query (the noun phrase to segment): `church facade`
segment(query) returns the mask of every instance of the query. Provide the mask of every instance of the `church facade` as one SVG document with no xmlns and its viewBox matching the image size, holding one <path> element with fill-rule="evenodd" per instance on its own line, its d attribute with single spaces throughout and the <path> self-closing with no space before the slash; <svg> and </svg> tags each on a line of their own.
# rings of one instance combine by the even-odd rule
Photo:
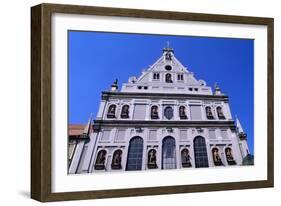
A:
<svg viewBox="0 0 281 206">
<path fill-rule="evenodd" d="M 102 97 L 97 115 L 94 121 L 91 117 L 82 134 L 71 140 L 71 147 L 68 174 L 85 173 L 145 170 L 184 169 L 207 167 L 226 167 L 243 165 L 243 161 L 249 154 L 247 138 L 238 119 L 234 120 L 231 113 L 228 96 L 222 93 L 219 87 L 215 85 L 214 91 L 202 80 L 197 80 L 192 72 L 187 69 L 176 57 L 173 49 L 168 47 L 163 49 L 162 54 L 158 60 L 138 77 L 130 77 L 127 83 L 123 84 L 119 91 L 117 80 L 112 84 L 110 90 L 102 92 Z"/>
</svg>

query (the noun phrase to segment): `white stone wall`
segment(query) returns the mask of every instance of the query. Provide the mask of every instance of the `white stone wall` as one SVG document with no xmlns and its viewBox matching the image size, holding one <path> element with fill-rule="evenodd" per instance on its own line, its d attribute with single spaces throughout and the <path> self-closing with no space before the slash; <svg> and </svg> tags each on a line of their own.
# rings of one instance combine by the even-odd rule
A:
<svg viewBox="0 0 281 206">
<path fill-rule="evenodd" d="M 140 136 L 143 140 L 142 170 L 148 170 L 147 163 L 148 151 L 152 148 L 156 150 L 157 154 L 157 169 L 161 169 L 162 157 L 162 142 L 165 137 L 170 136 L 175 139 L 176 157 L 176 168 L 182 168 L 181 159 L 181 152 L 184 148 L 188 148 L 192 166 L 195 167 L 194 146 L 194 138 L 201 135 L 205 140 L 209 167 L 215 166 L 213 160 L 212 149 L 217 147 L 219 155 L 224 166 L 228 166 L 225 155 L 225 149 L 228 147 L 232 149 L 232 154 L 237 165 L 241 165 L 243 157 L 246 157 L 248 148 L 246 140 L 241 141 L 238 137 L 232 117 L 227 97 L 223 95 L 218 86 L 216 86 L 214 95 L 210 86 L 207 86 L 205 81 L 195 79 L 194 75 L 175 58 L 172 48 L 165 48 L 161 57 L 138 77 L 130 77 L 128 82 L 122 85 L 121 91 L 117 91 L 117 85 L 113 86 L 110 92 L 104 93 L 99 108 L 96 119 L 100 128 L 90 135 L 90 140 L 87 142 L 82 142 L 78 144 L 70 167 L 70 173 L 99 172 L 104 172 L 104 170 L 95 170 L 94 167 L 98 152 L 101 150 L 106 150 L 105 171 L 112 171 L 111 166 L 113 153 L 119 148 L 122 152 L 122 166 L 121 170 L 125 170 L 130 141 L 133 137 Z M 129 118 L 121 118 L 121 112 L 124 105 L 129 105 Z M 154 105 L 158 107 L 158 119 L 151 119 L 151 109 Z M 164 115 L 164 111 L 167 106 L 173 108 L 173 116 L 170 118 Z M 179 115 L 179 106 L 185 106 L 186 119 L 181 119 Z M 109 108 L 112 104 L 116 106 L 114 117 L 107 115 Z M 208 119 L 206 113 L 206 107 L 210 107 L 213 119 Z M 220 107 L 225 118 L 219 119 L 217 111 L 217 107 Z M 154 138 L 149 137 L 151 133 L 156 134 Z M 172 78 L 166 78 L 168 73 Z M 122 127 L 121 121 L 127 127 Z M 153 74 L 159 74 L 155 78 Z M 105 123 L 110 121 L 110 125 Z M 176 123 L 171 126 L 172 122 Z M 143 126 L 146 123 L 150 123 Z"/>
<path fill-rule="evenodd" d="M 202 120 L 215 121 L 227 121 L 232 120 L 232 116 L 230 110 L 228 102 L 221 101 L 195 100 L 197 99 L 187 100 L 180 100 L 160 99 L 156 100 L 144 99 L 111 99 L 106 102 L 104 100 L 100 105 L 99 111 L 97 117 L 97 119 L 109 120 L 110 119 L 120 120 L 124 120 L 120 117 L 121 111 L 123 105 L 129 105 L 130 109 L 129 110 L 129 118 L 125 120 L 134 120 L 134 113 L 135 105 L 140 104 L 144 104 L 145 108 L 142 112 L 146 114 L 144 120 L 153 120 L 150 116 L 151 107 L 155 105 L 158 106 L 159 119 L 155 120 L 156 121 L 162 120 L 166 120 L 163 114 L 165 106 L 171 106 L 174 111 L 174 116 L 172 120 L 188 121 L 192 121 L 190 110 L 190 105 L 195 105 L 200 106 L 201 110 L 201 114 Z M 107 112 L 110 105 L 114 104 L 117 106 L 116 113 L 116 118 L 107 118 Z M 179 106 L 186 106 L 186 111 L 187 119 L 180 119 L 179 114 Z M 213 120 L 208 120 L 206 116 L 205 107 L 211 107 L 214 118 Z M 219 120 L 217 115 L 216 108 L 221 107 L 224 115 L 226 120 Z M 141 119 L 136 119 L 139 120 Z"/>
<path fill-rule="evenodd" d="M 176 86 L 174 85 L 167 85 L 167 84 L 154 81 L 153 84 L 138 83 L 132 84 L 123 84 L 122 88 L 121 90 L 125 92 L 130 92 L 141 93 L 145 92 L 154 93 L 172 93 L 191 94 L 212 95 L 212 91 L 210 87 L 195 85 L 188 85 L 181 83 L 177 84 Z"/>
<path fill-rule="evenodd" d="M 152 148 L 156 149 L 157 153 L 157 162 L 158 170 L 161 169 L 162 153 L 162 141 L 165 137 L 170 136 L 174 138 L 176 142 L 176 153 L 177 167 L 178 169 L 182 168 L 181 159 L 181 149 L 187 148 L 190 152 L 192 168 L 195 167 L 193 147 L 193 141 L 195 137 L 200 136 L 205 138 L 208 156 L 209 164 L 210 167 L 214 166 L 214 164 L 211 150 L 215 147 L 219 149 L 219 153 L 222 160 L 224 166 L 229 166 L 226 161 L 225 152 L 224 153 L 226 147 L 230 147 L 237 165 L 242 165 L 242 155 L 237 145 L 238 138 L 235 132 L 233 132 L 228 128 L 202 128 L 199 130 L 196 128 L 173 128 L 173 131 L 170 131 L 164 128 L 143 128 L 142 132 L 138 132 L 135 128 L 131 127 L 132 128 L 103 128 L 97 135 L 97 141 L 92 154 L 93 157 L 90 164 L 89 172 L 97 172 L 112 171 L 111 166 L 112 156 L 115 150 L 121 149 L 123 154 L 122 157 L 122 168 L 123 172 L 126 168 L 127 154 L 131 138 L 138 136 L 142 138 L 144 142 L 143 147 L 142 170 L 148 170 L 147 165 L 148 150 Z M 95 170 L 93 166 L 94 166 L 96 159 L 97 153 L 101 150 L 106 150 L 107 154 L 105 163 L 106 169 L 104 170 Z M 125 135 L 123 139 L 116 140 L 119 130 L 125 130 Z M 103 133 L 106 130 L 111 130 L 110 135 L 107 140 L 102 139 Z M 155 139 L 150 139 L 149 134 L 151 130 L 157 130 L 157 135 Z M 215 129 L 216 137 L 211 139 L 209 136 L 209 130 Z M 180 131 L 182 131 L 185 130 L 187 135 L 183 139 L 180 135 Z M 227 137 L 222 137 L 221 133 L 222 129 L 227 131 Z M 115 171 L 119 171 L 121 170 L 113 170 Z"/>
</svg>

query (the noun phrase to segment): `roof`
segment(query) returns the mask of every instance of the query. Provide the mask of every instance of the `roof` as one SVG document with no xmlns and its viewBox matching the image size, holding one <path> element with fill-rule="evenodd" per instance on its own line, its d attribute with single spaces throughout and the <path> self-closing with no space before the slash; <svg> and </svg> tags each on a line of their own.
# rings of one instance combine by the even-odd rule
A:
<svg viewBox="0 0 281 206">
<path fill-rule="evenodd" d="M 91 113 L 89 120 L 87 124 L 69 124 L 68 127 L 68 137 L 74 139 L 72 138 L 88 139 L 90 135 L 92 128 L 92 115 Z"/>
<path fill-rule="evenodd" d="M 155 93 L 186 94 L 209 95 L 213 95 L 211 87 L 207 86 L 205 80 L 198 80 L 195 78 L 193 73 L 189 71 L 187 67 L 186 67 L 176 58 L 174 54 L 174 50 L 168 46 L 169 47 L 164 48 L 162 54 L 158 60 L 154 64 L 150 66 L 146 69 L 142 71 L 142 74 L 138 77 L 133 76 L 129 78 L 128 83 L 123 83 L 120 91 L 128 93 Z M 221 95 L 221 92 L 217 92 L 215 95 Z M 113 87 L 111 91 L 117 91 Z"/>
<path fill-rule="evenodd" d="M 77 136 L 82 135 L 85 127 L 85 125 L 81 124 L 71 124 L 69 125 L 68 126 L 68 135 L 71 136 Z"/>
</svg>

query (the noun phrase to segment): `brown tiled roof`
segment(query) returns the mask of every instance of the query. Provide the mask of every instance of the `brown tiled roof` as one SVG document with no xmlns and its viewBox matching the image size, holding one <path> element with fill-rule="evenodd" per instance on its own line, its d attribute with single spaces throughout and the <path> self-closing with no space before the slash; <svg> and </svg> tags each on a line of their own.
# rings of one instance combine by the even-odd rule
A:
<svg viewBox="0 0 281 206">
<path fill-rule="evenodd" d="M 71 136 L 75 136 L 82 135 L 84 130 L 85 125 L 79 124 L 71 124 L 69 125 L 68 126 L 68 135 Z"/>
</svg>

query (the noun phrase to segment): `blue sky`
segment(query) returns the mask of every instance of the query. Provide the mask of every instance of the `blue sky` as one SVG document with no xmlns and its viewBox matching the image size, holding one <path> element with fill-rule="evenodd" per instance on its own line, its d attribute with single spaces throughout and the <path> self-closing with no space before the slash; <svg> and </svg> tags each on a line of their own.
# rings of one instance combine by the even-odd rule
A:
<svg viewBox="0 0 281 206">
<path fill-rule="evenodd" d="M 109 89 L 113 81 L 118 78 L 120 88 L 122 83 L 127 82 L 130 76 L 139 76 L 142 70 L 146 69 L 156 61 L 161 56 L 163 47 L 165 47 L 168 40 L 172 48 L 174 48 L 175 55 L 179 61 L 195 74 L 195 78 L 205 80 L 208 86 L 213 86 L 216 81 L 224 94 L 229 95 L 230 106 L 233 117 L 237 115 L 245 131 L 248 135 L 248 142 L 251 154 L 254 150 L 253 146 L 254 138 L 253 128 L 254 120 L 253 87 L 254 81 L 253 77 L 254 57 L 254 40 L 244 39 L 199 37 L 183 36 L 150 35 L 136 34 L 110 33 L 77 31 L 69 31 L 69 63 L 69 68 L 68 72 L 69 78 L 69 89 L 68 93 L 69 103 L 69 123 L 86 123 L 91 112 L 96 116 L 101 98 L 101 92 Z"/>
</svg>

